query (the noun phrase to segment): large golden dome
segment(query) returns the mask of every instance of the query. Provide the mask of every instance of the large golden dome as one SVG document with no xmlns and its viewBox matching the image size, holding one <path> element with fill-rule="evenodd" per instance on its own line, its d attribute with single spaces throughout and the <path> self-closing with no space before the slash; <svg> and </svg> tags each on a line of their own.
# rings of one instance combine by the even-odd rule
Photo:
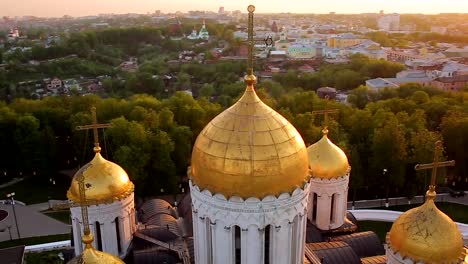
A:
<svg viewBox="0 0 468 264">
<path fill-rule="evenodd" d="M 213 119 L 201 132 L 197 138 L 192 152 L 191 173 L 191 179 L 201 190 L 206 189 L 213 193 L 220 193 L 227 197 L 236 196 L 244 198 L 254 197 L 262 198 L 268 195 L 277 195 L 287 192 L 292 192 L 295 188 L 303 186 L 308 176 L 308 164 L 306 148 L 302 138 L 296 129 L 283 117 L 261 101 L 256 94 L 253 85 L 256 79 L 254 75 L 247 75 L 246 79 L 247 87 L 245 92 L 239 101 Z"/>
<path fill-rule="evenodd" d="M 82 254 L 74 258 L 67 263 L 69 264 L 125 264 L 121 259 L 115 256 L 105 252 L 99 251 L 92 247 L 93 238 L 92 234 L 85 234 L 83 237 L 83 241 L 85 244 L 85 248 L 82 253 Z"/>
<path fill-rule="evenodd" d="M 323 137 L 319 141 L 312 145 L 307 148 L 309 163 L 310 168 L 312 177 L 328 179 L 345 176 L 349 172 L 350 168 L 347 157 L 343 151 L 329 140 L 327 136 L 328 130 L 325 128 L 323 131 Z"/>
<path fill-rule="evenodd" d="M 402 257 L 409 257 L 415 262 L 419 261 L 423 263 L 463 263 L 463 256 L 464 250 L 462 236 L 455 223 L 445 214 L 438 209 L 434 203 L 435 192 L 429 190 L 426 202 L 419 207 L 410 210 L 404 213 L 396 220 L 387 236 L 387 243 L 393 250 L 401 254 Z"/>
<path fill-rule="evenodd" d="M 126 172 L 118 165 L 103 158 L 99 152 L 97 151 L 93 160 L 79 169 L 73 178 L 70 188 L 67 193 L 68 199 L 79 204 L 80 201 L 78 177 L 83 173 L 86 192 L 86 199 L 88 203 L 93 203 L 97 204 L 102 203 L 110 203 L 116 200 L 119 200 L 126 197 L 132 193 L 134 189 L 134 184 L 130 181 Z"/>
</svg>

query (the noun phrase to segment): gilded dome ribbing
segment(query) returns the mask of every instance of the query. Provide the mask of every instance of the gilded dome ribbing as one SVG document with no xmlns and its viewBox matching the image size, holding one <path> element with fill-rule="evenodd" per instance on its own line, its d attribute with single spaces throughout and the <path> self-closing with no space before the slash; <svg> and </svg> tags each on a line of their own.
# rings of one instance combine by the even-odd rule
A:
<svg viewBox="0 0 468 264">
<path fill-rule="evenodd" d="M 434 203 L 435 192 L 429 190 L 426 202 L 422 205 L 416 208 L 411 209 L 404 213 L 394 222 L 390 231 L 387 236 L 387 242 L 390 248 L 399 253 L 403 257 L 410 257 L 414 262 L 419 261 L 425 263 L 463 263 L 463 256 L 464 250 L 462 236 L 456 225 L 451 218 L 439 210 Z"/>
<path fill-rule="evenodd" d="M 191 179 L 201 190 L 206 189 L 213 193 L 220 193 L 227 197 L 236 196 L 244 198 L 253 197 L 262 198 L 268 195 L 278 195 L 285 192 L 290 193 L 296 188 L 303 186 L 308 176 L 308 167 L 307 152 L 302 138 L 296 129 L 283 117 L 260 100 L 255 92 L 253 85 L 256 80 L 255 76 L 249 74 L 245 79 L 247 86 L 245 93 L 236 103 L 213 119 L 201 132 L 197 138 L 192 152 L 191 173 Z"/>
<path fill-rule="evenodd" d="M 103 158 L 99 152 L 97 151 L 93 160 L 88 163 L 78 170 L 72 180 L 71 186 L 67 193 L 68 199 L 76 203 L 80 203 L 79 185 L 78 180 L 78 175 L 83 174 L 84 176 L 84 182 L 86 190 L 86 198 L 87 202 L 96 204 L 103 203 L 108 203 L 125 198 L 133 192 L 134 186 L 130 180 L 126 172 L 118 165 Z"/>
<path fill-rule="evenodd" d="M 312 177 L 328 179 L 344 176 L 349 173 L 350 168 L 347 157 L 344 152 L 331 141 L 327 136 L 328 130 L 325 128 L 323 131 L 323 137 L 319 141 L 312 145 L 307 148 L 310 169 Z"/>
</svg>

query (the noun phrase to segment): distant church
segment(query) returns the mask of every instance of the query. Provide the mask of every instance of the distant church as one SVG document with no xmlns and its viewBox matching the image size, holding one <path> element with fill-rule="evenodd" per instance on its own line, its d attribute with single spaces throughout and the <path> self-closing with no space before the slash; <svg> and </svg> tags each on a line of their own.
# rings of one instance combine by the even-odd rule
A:
<svg viewBox="0 0 468 264">
<path fill-rule="evenodd" d="M 205 21 L 203 21 L 203 23 L 202 27 L 198 33 L 197 32 L 195 28 L 193 30 L 191 34 L 187 36 L 187 39 L 194 40 L 208 40 L 209 38 L 209 33 L 207 29 L 206 28 Z"/>
<path fill-rule="evenodd" d="M 347 157 L 341 149 L 328 139 L 326 126 L 320 140 L 307 148 L 301 136 L 289 121 L 262 102 L 255 91 L 256 78 L 252 72 L 245 76 L 246 89 L 243 95 L 236 103 L 213 119 L 199 134 L 193 148 L 191 166 L 188 170 L 190 192 L 175 206 L 159 199 L 148 200 L 136 211 L 134 204 L 133 185 L 125 171 L 118 165 L 104 159 L 95 147 L 95 158 L 77 172 L 68 193 L 69 200 L 75 203 L 83 202 L 79 197 L 79 178 L 81 174 L 86 191 L 90 235 L 83 235 L 83 211 L 77 207 L 71 209 L 74 243 L 76 258 L 71 263 L 122 263 L 117 257 L 128 263 L 265 264 L 342 263 L 353 264 L 468 263 L 461 235 L 453 221 L 434 206 L 435 191 L 430 190 L 424 204 L 401 215 L 395 222 L 387 237 L 386 249 L 373 232 L 358 232 L 357 223 L 346 207 L 350 168 Z"/>
</svg>

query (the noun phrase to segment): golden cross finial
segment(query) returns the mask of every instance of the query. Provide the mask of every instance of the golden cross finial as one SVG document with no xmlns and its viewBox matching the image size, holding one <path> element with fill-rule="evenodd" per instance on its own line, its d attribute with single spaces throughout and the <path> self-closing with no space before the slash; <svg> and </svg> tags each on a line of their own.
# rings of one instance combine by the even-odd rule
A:
<svg viewBox="0 0 468 264">
<path fill-rule="evenodd" d="M 315 115 L 323 114 L 324 116 L 324 127 L 323 132 L 324 134 L 328 133 L 328 114 L 338 113 L 340 111 L 337 109 L 328 109 L 328 105 L 329 95 L 325 96 L 325 103 L 324 108 L 325 109 L 321 110 L 312 111 L 312 114 Z"/>
<path fill-rule="evenodd" d="M 253 14 L 255 10 L 255 6 L 251 5 L 250 4 L 247 8 L 248 12 L 248 62 L 247 60 L 248 75 L 253 75 L 253 48 L 254 44 L 253 33 Z"/>
<path fill-rule="evenodd" d="M 101 149 L 99 145 L 98 130 L 100 128 L 108 128 L 112 126 L 112 125 L 108 123 L 104 124 L 98 124 L 97 122 L 96 111 L 96 107 L 93 106 L 91 109 L 92 115 L 92 123 L 91 125 L 77 126 L 76 129 L 79 130 L 84 130 L 93 129 L 94 139 L 94 152 L 100 152 Z"/>
<path fill-rule="evenodd" d="M 424 164 L 419 164 L 415 165 L 415 170 L 421 170 L 432 169 L 431 182 L 428 193 L 430 197 L 435 197 L 436 175 L 437 177 L 437 168 L 442 167 L 454 166 L 455 164 L 455 160 L 453 160 L 441 162 L 439 160 L 442 154 L 443 148 L 443 144 L 440 140 L 435 143 L 434 154 L 433 162 L 432 163 Z"/>
</svg>

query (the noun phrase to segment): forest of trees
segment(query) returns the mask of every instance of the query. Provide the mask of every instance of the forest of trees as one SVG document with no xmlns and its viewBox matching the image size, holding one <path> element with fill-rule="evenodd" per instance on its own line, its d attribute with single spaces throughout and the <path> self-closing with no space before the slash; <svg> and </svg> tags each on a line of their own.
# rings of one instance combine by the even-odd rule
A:
<svg viewBox="0 0 468 264">
<path fill-rule="evenodd" d="M 192 145 L 198 134 L 208 122 L 227 106 L 212 102 L 202 94 L 197 100 L 183 92 L 179 92 L 167 99 L 158 99 L 149 95 L 140 94 L 124 99 L 111 98 L 103 99 L 96 96 L 62 97 L 46 98 L 42 100 L 17 99 L 10 104 L 0 103 L 0 146 L 4 154 L 0 162 L 0 171 L 5 170 L 11 175 L 23 174 L 46 178 L 60 170 L 76 168 L 93 158 L 91 133 L 75 131 L 75 126 L 91 123 L 90 107 L 97 106 L 99 122 L 110 122 L 113 126 L 101 133 L 101 143 L 105 157 L 118 163 L 125 169 L 136 186 L 136 192 L 141 197 L 160 194 L 162 188 L 166 194 L 179 191 L 178 184 L 185 175 L 190 159 Z M 350 196 L 357 194 L 357 198 L 369 198 L 382 197 L 385 187 L 389 187 L 390 195 L 403 195 L 410 196 L 423 193 L 426 188 L 428 172 L 414 172 L 415 163 L 431 162 L 434 142 L 440 139 L 444 140 L 447 158 L 456 160 L 457 164 L 455 168 L 447 170 L 447 174 L 457 187 L 467 187 L 468 159 L 468 112 L 467 93 L 446 93 L 442 91 L 416 85 L 405 85 L 398 89 L 388 90 L 378 94 L 369 93 L 363 85 L 349 94 L 351 106 L 329 101 L 329 107 L 338 108 L 339 112 L 330 123 L 330 138 L 347 153 L 352 167 Z M 307 144 L 312 144 L 320 138 L 323 117 L 311 115 L 311 111 L 323 109 L 325 101 L 317 97 L 314 91 L 307 91 L 300 88 L 289 89 L 276 82 L 266 81 L 259 84 L 257 90 L 259 95 L 264 101 L 283 115 L 298 129 Z M 243 92 L 241 88 L 227 96 L 233 101 Z M 231 84 L 243 88 L 242 82 Z M 382 171 L 385 167 L 387 174 L 383 178 Z"/>
</svg>

